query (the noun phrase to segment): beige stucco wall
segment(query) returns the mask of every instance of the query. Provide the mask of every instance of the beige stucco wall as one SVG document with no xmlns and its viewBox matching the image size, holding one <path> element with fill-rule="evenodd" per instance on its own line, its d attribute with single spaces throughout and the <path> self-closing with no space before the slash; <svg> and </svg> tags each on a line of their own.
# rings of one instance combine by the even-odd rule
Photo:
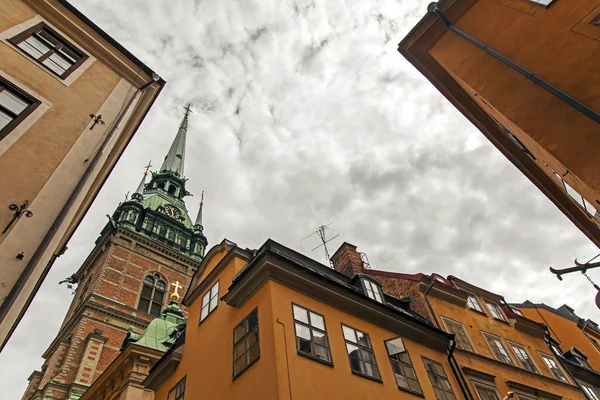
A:
<svg viewBox="0 0 600 400">
<path fill-rule="evenodd" d="M 50 229 L 55 235 L 41 253 L 26 282 L 21 282 L 19 294 L 6 314 L 0 316 L 0 349 L 30 297 L 53 255 L 57 252 L 83 215 L 89 203 L 99 189 L 112 164 L 117 160 L 144 113 L 157 91 L 147 89 L 145 95 L 138 91 L 140 80 L 146 81 L 150 78 L 122 54 L 106 45 L 99 36 L 93 37 L 88 26 L 65 10 L 55 0 L 44 0 L 33 3 L 31 7 L 21 0 L 1 0 L 0 5 L 0 75 L 41 101 L 41 105 L 4 139 L 0 141 L 0 233 L 14 216 L 7 206 L 28 201 L 32 217 L 21 217 L 6 234 L 0 234 L 0 308 Z M 90 57 L 64 82 L 5 40 L 16 33 L 36 24 L 42 20 Z M 78 195 L 70 202 L 65 218 L 58 223 L 57 218 L 91 164 L 91 160 L 101 147 L 97 162 L 93 164 Z M 104 125 L 96 124 L 93 129 L 90 114 L 101 114 Z M 24 259 L 15 258 L 22 251 Z M 119 124 L 114 124 L 124 112 Z M 48 13 L 36 12 L 32 7 Z"/>
</svg>

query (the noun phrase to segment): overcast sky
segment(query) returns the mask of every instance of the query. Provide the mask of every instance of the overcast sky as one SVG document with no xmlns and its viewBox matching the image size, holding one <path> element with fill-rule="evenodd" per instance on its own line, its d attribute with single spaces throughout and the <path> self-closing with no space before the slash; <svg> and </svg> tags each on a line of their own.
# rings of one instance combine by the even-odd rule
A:
<svg viewBox="0 0 600 400">
<path fill-rule="evenodd" d="M 192 219 L 197 212 L 200 192 L 205 189 L 204 224 L 210 247 L 226 237 L 244 247 L 258 247 L 269 237 L 323 262 L 323 252 L 309 250 L 319 244 L 317 236 L 300 242 L 320 225 L 332 222 L 330 233 L 341 235 L 330 244 L 332 253 L 345 240 L 368 255 L 372 268 L 391 271 L 451 274 L 505 296 L 512 303 L 528 299 L 557 307 L 567 302 L 582 316 L 600 320 L 600 313 L 593 304 L 595 290 L 580 274 L 566 276 L 562 283 L 548 272 L 548 266 L 568 267 L 576 257 L 585 262 L 598 252 L 591 242 L 396 51 L 397 44 L 425 13 L 429 0 L 276 0 L 119 1 L 73 0 L 75 6 L 164 78 L 168 83 L 70 242 L 68 252 L 57 261 L 13 337 L 0 356 L 0 385 L 5 399 L 20 399 L 32 371 L 41 367 L 43 353 L 56 334 L 72 298 L 68 289 L 56 283 L 76 271 L 92 248 L 95 239 L 126 192 L 135 190 L 148 159 L 158 167 L 176 133 L 185 102 L 191 102 L 195 113 L 190 117 L 185 175 L 189 178 L 187 203 Z M 600 271 L 589 274 L 600 281 Z"/>
</svg>

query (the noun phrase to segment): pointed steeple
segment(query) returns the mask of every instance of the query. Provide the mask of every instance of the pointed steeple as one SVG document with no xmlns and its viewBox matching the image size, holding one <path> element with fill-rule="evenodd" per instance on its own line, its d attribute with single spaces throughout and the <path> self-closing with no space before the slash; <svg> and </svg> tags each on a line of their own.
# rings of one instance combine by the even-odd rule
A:
<svg viewBox="0 0 600 400">
<path fill-rule="evenodd" d="M 178 132 L 165 158 L 159 171 L 159 173 L 171 172 L 177 176 L 183 178 L 185 155 L 186 137 L 188 126 L 188 118 L 191 111 L 191 106 L 189 103 L 184 107 L 185 111 L 183 119 L 180 124 Z"/>
<path fill-rule="evenodd" d="M 151 166 L 152 168 L 151 162 L 149 162 L 143 175 L 142 179 L 139 184 L 135 192 L 131 195 L 132 200 L 137 201 L 139 202 L 143 200 L 143 193 L 145 186 L 145 182 L 147 174 L 148 176 L 148 171 Z"/>
<path fill-rule="evenodd" d="M 203 224 L 202 217 L 203 207 L 204 191 L 202 191 L 201 198 L 200 206 L 196 220 L 194 225 L 194 229 L 195 233 L 202 233 L 203 231 Z"/>
</svg>

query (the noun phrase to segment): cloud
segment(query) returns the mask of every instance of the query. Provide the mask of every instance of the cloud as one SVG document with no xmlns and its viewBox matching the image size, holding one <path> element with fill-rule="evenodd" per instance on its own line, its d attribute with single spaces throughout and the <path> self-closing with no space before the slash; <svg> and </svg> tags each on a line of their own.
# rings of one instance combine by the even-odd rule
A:
<svg viewBox="0 0 600 400">
<path fill-rule="evenodd" d="M 397 52 L 396 45 L 425 13 L 428 0 L 345 1 L 341 0 L 203 0 L 176 2 L 130 0 L 114 3 L 78 0 L 73 4 L 167 80 L 167 86 L 137 133 L 69 245 L 68 252 L 58 260 L 8 346 L 0 356 L 0 383 L 9 399 L 22 396 L 28 375 L 43 364 L 40 357 L 56 334 L 72 296 L 56 283 L 77 269 L 91 249 L 106 220 L 127 191 L 135 190 L 148 159 L 159 165 L 178 127 L 186 101 L 193 104 L 186 158 L 186 174 L 193 197 L 186 200 L 191 216 L 196 214 L 201 190 L 205 190 L 204 229 L 212 245 L 227 237 L 243 247 L 257 247 L 270 237 L 323 262 L 323 252 L 311 252 L 318 239 L 300 240 L 319 226 L 333 221 L 330 232 L 341 236 L 331 243 L 331 251 L 346 240 L 368 254 L 372 268 L 395 271 L 452 274 L 519 302 L 528 299 L 556 306 L 568 303 L 585 317 L 600 318 L 593 304 L 594 288 L 582 277 L 573 275 L 560 282 L 547 271 L 548 266 L 569 267 L 574 258 L 591 258 L 597 250 L 565 217 Z M 598 272 L 590 270 L 590 277 L 600 280 Z"/>
</svg>

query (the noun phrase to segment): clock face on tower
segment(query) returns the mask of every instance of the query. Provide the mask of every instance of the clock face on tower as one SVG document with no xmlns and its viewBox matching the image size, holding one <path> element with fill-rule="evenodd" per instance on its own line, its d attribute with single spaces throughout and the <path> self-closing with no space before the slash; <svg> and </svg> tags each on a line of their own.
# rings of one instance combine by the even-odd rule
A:
<svg viewBox="0 0 600 400">
<path fill-rule="evenodd" d="M 165 214 L 173 218 L 178 219 L 181 217 L 181 213 L 179 209 L 171 205 L 166 205 L 163 210 L 164 214 Z"/>
</svg>

